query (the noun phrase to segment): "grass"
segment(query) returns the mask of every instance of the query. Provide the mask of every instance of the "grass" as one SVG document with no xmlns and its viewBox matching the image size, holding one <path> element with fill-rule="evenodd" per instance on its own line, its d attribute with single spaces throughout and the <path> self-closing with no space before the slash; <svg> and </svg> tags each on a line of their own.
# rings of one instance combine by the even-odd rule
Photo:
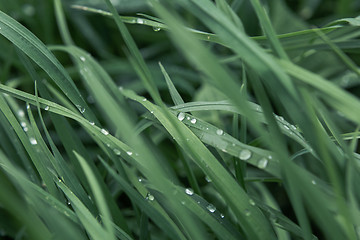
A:
<svg viewBox="0 0 360 240">
<path fill-rule="evenodd" d="M 331 1 L 242 1 L 238 0 L 114 1 L 16 1 L 0 1 L 0 92 L 0 239 L 281 239 L 360 239 L 360 192 L 356 186 L 360 175 L 360 158 L 358 147 L 360 117 L 359 82 L 359 3 L 349 0 L 339 1 L 334 7 Z"/>
</svg>

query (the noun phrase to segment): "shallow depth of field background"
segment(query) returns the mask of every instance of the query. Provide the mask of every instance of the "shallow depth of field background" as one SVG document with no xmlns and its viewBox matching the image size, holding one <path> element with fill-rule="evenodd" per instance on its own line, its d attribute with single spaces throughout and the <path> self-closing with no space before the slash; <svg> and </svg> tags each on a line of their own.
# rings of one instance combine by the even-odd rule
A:
<svg viewBox="0 0 360 240">
<path fill-rule="evenodd" d="M 54 0 L 12 1 L 0 0 L 0 153 L 0 239 L 275 239 L 360 239 L 360 192 L 358 188 L 360 164 L 358 145 L 360 118 L 359 84 L 360 2 L 355 0 L 283 0 L 271 1 L 249 0 L 174 0 L 170 1 L 142 0 Z"/>
</svg>

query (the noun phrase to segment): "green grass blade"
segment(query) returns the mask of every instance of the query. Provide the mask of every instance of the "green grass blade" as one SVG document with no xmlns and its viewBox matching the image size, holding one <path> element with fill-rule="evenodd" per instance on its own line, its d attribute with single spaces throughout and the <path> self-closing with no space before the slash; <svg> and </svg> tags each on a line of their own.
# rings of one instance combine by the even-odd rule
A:
<svg viewBox="0 0 360 240">
<path fill-rule="evenodd" d="M 161 63 L 159 61 L 160 70 L 161 68 L 162 74 L 163 74 L 167 84 L 171 97 L 175 105 L 184 104 L 184 102 L 178 91 L 176 89 L 170 77 Z"/>
<path fill-rule="evenodd" d="M 66 71 L 55 57 L 37 37 L 19 23 L 4 13 L 0 11 L 0 25 L 1 29 L 0 33 L 9 40 L 27 55 L 47 73 L 73 103 L 74 105 L 78 106 L 87 118 L 94 121 L 95 117 L 84 100 L 73 82 Z"/>
<path fill-rule="evenodd" d="M 141 104 L 154 114 L 158 120 L 162 123 L 169 133 L 174 137 L 178 144 L 184 148 L 186 152 L 196 154 L 194 160 L 211 179 L 217 187 L 218 191 L 222 193 L 224 197 L 235 212 L 240 224 L 249 237 L 256 239 L 265 234 L 270 237 L 273 236 L 267 222 L 261 212 L 255 207 L 250 204 L 248 197 L 236 182 L 226 171 L 208 150 L 190 130 L 180 123 L 176 124 L 176 130 L 172 123 L 179 120 L 175 116 L 170 115 L 173 120 L 169 121 L 168 116 L 163 113 L 160 108 L 152 104 L 148 101 L 143 102 L 141 97 L 137 96 L 132 92 L 123 90 L 123 94 Z M 232 185 L 232 190 L 221 186 L 229 186 Z M 187 136 L 188 140 L 181 137 L 183 135 Z"/>
<path fill-rule="evenodd" d="M 75 155 L 79 161 L 82 167 L 89 182 L 89 184 L 93 192 L 94 198 L 95 196 L 95 201 L 99 209 L 99 212 L 101 216 L 101 219 L 103 223 L 106 230 L 107 239 L 115 239 L 114 230 L 112 224 L 112 218 L 108 207 L 107 206 L 105 199 L 100 186 L 97 182 L 96 178 L 92 172 L 90 167 L 86 162 L 86 161 L 83 157 L 76 153 L 75 154 Z"/>
</svg>

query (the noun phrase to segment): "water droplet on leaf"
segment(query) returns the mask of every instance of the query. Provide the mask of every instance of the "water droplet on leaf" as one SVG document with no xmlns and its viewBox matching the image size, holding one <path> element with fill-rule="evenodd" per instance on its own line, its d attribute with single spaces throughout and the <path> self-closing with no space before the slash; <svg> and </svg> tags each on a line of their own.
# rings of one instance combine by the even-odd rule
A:
<svg viewBox="0 0 360 240">
<path fill-rule="evenodd" d="M 216 134 L 220 136 L 224 134 L 224 131 L 221 129 L 217 129 L 216 132 Z"/>
<path fill-rule="evenodd" d="M 47 111 L 51 108 L 48 106 L 47 106 L 43 109 L 46 111 Z"/>
<path fill-rule="evenodd" d="M 25 115 L 24 111 L 22 110 L 18 110 L 17 114 L 18 114 L 19 117 L 24 117 Z"/>
<path fill-rule="evenodd" d="M 214 205 L 210 204 L 206 207 L 206 208 L 212 213 L 216 211 L 216 207 Z"/>
<path fill-rule="evenodd" d="M 37 140 L 35 138 L 31 137 L 30 136 L 29 140 L 32 145 L 36 145 L 37 144 Z"/>
<path fill-rule="evenodd" d="M 191 196 L 192 195 L 194 194 L 194 191 L 191 189 L 190 188 L 186 188 L 185 191 L 186 194 Z"/>
<path fill-rule="evenodd" d="M 243 151 L 242 149 L 239 155 L 239 157 L 241 160 L 245 160 L 245 161 L 249 159 L 251 157 L 252 153 L 251 151 L 247 149 L 243 149 Z"/>
<path fill-rule="evenodd" d="M 194 124 L 198 121 L 194 118 L 193 119 L 192 118 L 190 122 L 193 124 Z"/>
<path fill-rule="evenodd" d="M 185 118 L 185 113 L 184 112 L 180 112 L 177 117 L 179 121 L 183 121 Z"/>
<path fill-rule="evenodd" d="M 121 153 L 119 149 L 113 149 L 113 152 L 117 155 L 121 155 Z"/>
<path fill-rule="evenodd" d="M 266 168 L 268 163 L 268 159 L 264 158 L 263 158 L 259 160 L 258 165 L 259 168 L 262 169 Z"/>
<path fill-rule="evenodd" d="M 155 199 L 154 196 L 149 193 L 147 193 L 146 198 L 146 200 L 153 201 Z"/>
<path fill-rule="evenodd" d="M 159 27 L 153 27 L 153 30 L 156 32 L 160 31 L 162 29 Z"/>
<path fill-rule="evenodd" d="M 108 135 L 109 134 L 108 130 L 104 129 L 101 129 L 101 133 L 105 135 Z"/>
</svg>

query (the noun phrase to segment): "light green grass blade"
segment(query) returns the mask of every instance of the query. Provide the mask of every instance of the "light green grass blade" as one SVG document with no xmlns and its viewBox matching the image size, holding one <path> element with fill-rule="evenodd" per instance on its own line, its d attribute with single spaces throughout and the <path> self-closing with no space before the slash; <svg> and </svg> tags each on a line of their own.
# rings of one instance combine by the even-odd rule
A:
<svg viewBox="0 0 360 240">
<path fill-rule="evenodd" d="M 275 31 L 266 12 L 264 8 L 261 4 L 259 0 L 251 0 L 251 2 L 254 8 L 263 30 L 269 41 L 274 53 L 276 53 L 279 58 L 283 59 L 288 60 L 288 57 L 277 38 Z"/>
<path fill-rule="evenodd" d="M 192 132 L 181 123 L 176 124 L 176 129 L 173 125 L 173 122 L 178 120 L 175 116 L 166 114 L 163 113 L 160 108 L 152 104 L 148 101 L 142 101 L 142 98 L 130 91 L 122 90 L 124 95 L 140 103 L 155 115 L 182 148 L 190 154 L 196 154 L 193 159 L 212 180 L 214 184 L 221 193 L 236 214 L 240 224 L 248 236 L 256 239 L 263 235 L 273 236 L 270 229 L 261 212 L 249 203 L 249 198 L 234 180 L 219 163 Z M 232 190 L 222 186 L 232 186 Z M 186 140 L 181 136 L 187 136 Z M 167 119 L 171 116 L 172 120 Z"/>
<path fill-rule="evenodd" d="M 178 91 L 176 89 L 170 77 L 161 63 L 159 61 L 159 65 L 162 73 L 163 74 L 167 84 L 171 97 L 175 105 L 184 104 L 184 102 Z"/>
<path fill-rule="evenodd" d="M 131 58 L 136 61 L 136 65 L 132 65 L 141 72 L 140 77 L 144 85 L 156 103 L 161 104 L 161 98 L 157 88 L 153 79 L 151 73 L 133 39 L 125 25 L 122 21 L 120 17 L 117 13 L 116 10 L 110 1 L 111 0 L 104 0 L 107 6 L 110 10 L 113 18 L 125 42 L 132 57 Z"/>
<path fill-rule="evenodd" d="M 324 100 L 333 107 L 344 114 L 347 117 L 358 124 L 360 123 L 360 116 L 353 109 L 360 109 L 360 102 L 355 96 L 351 95 L 346 92 L 320 76 L 312 73 L 302 68 L 283 60 L 278 60 L 279 64 L 291 75 L 303 83 L 307 84 L 312 87 L 318 90 L 322 93 Z"/>
<path fill-rule="evenodd" d="M 75 154 L 75 155 L 79 161 L 83 169 L 88 180 L 94 196 L 95 197 L 95 201 L 99 209 L 99 212 L 101 216 L 101 221 L 103 222 L 106 233 L 107 239 L 115 239 L 114 230 L 112 224 L 112 218 L 109 209 L 107 205 L 103 194 L 100 186 L 97 182 L 96 178 L 92 172 L 90 167 L 86 162 L 86 161 L 83 157 L 76 153 Z"/>
<path fill-rule="evenodd" d="M 105 239 L 110 239 L 113 237 L 112 236 L 96 219 L 89 211 L 69 188 L 59 179 L 57 183 L 58 187 L 62 190 L 70 202 L 77 216 L 87 232 L 94 240 L 107 238 Z"/>
</svg>

